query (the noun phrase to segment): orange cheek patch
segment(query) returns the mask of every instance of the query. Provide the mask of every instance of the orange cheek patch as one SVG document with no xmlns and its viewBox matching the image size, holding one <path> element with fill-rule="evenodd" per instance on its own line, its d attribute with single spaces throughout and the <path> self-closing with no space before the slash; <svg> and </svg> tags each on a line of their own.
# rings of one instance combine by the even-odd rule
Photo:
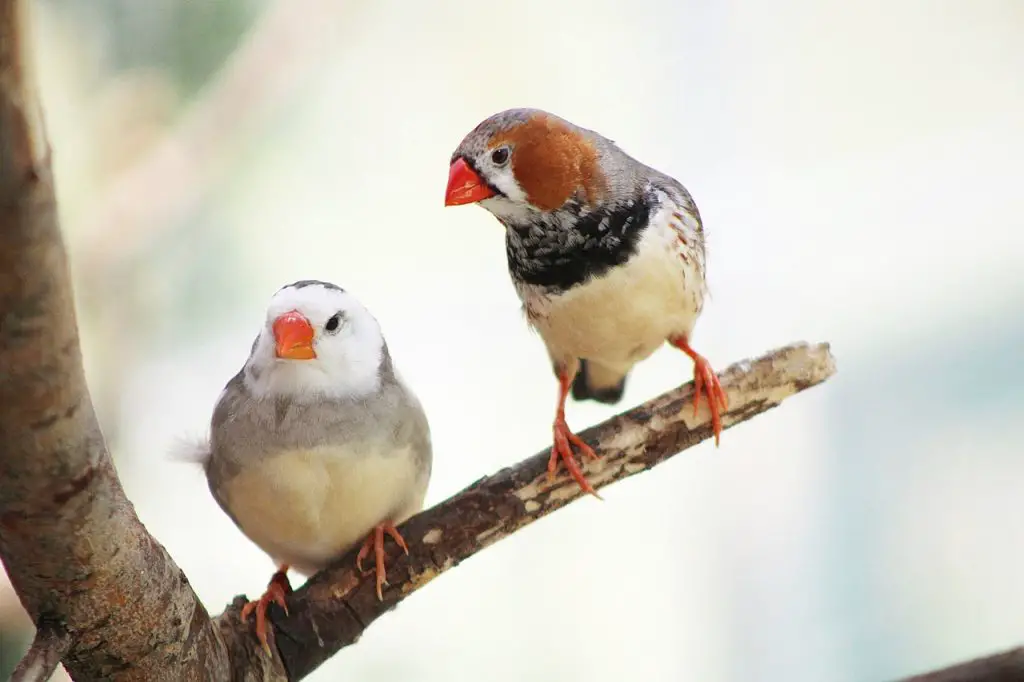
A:
<svg viewBox="0 0 1024 682">
<path fill-rule="evenodd" d="M 551 211 L 560 208 L 577 192 L 582 192 L 590 203 L 600 199 L 606 188 L 598 163 L 598 154 L 593 144 L 561 121 L 539 113 L 526 122 L 494 136 L 491 140 L 491 145 L 509 144 L 513 146 L 512 167 L 516 178 L 531 204 L 543 211 Z"/>
</svg>

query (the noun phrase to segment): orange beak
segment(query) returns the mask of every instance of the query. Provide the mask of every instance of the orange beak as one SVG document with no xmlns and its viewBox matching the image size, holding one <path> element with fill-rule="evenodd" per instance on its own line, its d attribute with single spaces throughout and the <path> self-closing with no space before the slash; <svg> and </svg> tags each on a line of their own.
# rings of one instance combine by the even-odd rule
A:
<svg viewBox="0 0 1024 682">
<path fill-rule="evenodd" d="M 294 310 L 283 314 L 274 321 L 272 327 L 276 344 L 276 357 L 293 360 L 307 360 L 316 358 L 316 354 L 313 348 L 314 331 L 308 320 L 297 311 Z"/>
<path fill-rule="evenodd" d="M 494 196 L 495 192 L 488 187 L 474 170 L 462 158 L 458 158 L 450 165 L 449 177 L 445 199 L 445 206 L 451 206 L 475 203 L 484 199 Z"/>
</svg>

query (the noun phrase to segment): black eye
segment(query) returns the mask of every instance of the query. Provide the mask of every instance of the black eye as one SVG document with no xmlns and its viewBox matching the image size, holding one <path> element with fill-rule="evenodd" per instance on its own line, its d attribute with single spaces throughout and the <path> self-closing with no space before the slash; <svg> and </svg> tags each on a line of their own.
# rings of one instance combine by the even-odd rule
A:
<svg viewBox="0 0 1024 682">
<path fill-rule="evenodd" d="M 324 329 L 328 332 L 332 333 L 338 330 L 340 326 L 342 317 L 341 313 L 335 313 L 325 324 Z"/>
<path fill-rule="evenodd" d="M 503 166 L 509 161 L 509 148 L 506 146 L 501 146 L 491 152 L 491 162 L 497 166 Z"/>
</svg>

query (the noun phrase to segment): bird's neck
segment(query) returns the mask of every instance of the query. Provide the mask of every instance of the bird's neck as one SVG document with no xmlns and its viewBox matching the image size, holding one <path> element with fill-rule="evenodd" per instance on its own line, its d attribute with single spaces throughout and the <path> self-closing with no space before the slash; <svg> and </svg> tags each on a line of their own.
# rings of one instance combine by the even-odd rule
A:
<svg viewBox="0 0 1024 682">
<path fill-rule="evenodd" d="M 246 386 L 254 396 L 264 398 L 285 398 L 298 402 L 318 402 L 325 399 L 336 400 L 352 400 L 361 399 L 378 391 L 381 385 L 382 375 L 380 363 L 369 363 L 351 364 L 343 371 L 329 371 L 308 361 L 276 362 L 272 361 L 268 364 L 250 363 L 244 368 L 244 379 Z"/>
<path fill-rule="evenodd" d="M 648 224 L 652 211 L 656 208 L 657 198 L 653 195 L 639 195 L 635 198 L 586 207 L 576 202 L 571 202 L 552 212 L 533 212 L 512 216 L 508 215 L 498 216 L 506 228 L 506 246 L 509 269 L 514 280 L 543 288 L 555 293 L 569 289 L 594 277 L 601 276 L 610 269 L 625 262 L 635 253 L 640 236 Z"/>
</svg>

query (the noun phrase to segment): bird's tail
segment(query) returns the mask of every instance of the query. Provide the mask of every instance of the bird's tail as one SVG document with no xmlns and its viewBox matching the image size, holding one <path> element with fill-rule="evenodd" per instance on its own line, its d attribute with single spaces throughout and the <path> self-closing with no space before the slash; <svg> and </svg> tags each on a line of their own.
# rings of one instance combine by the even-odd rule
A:
<svg viewBox="0 0 1024 682">
<path fill-rule="evenodd" d="M 175 461 L 201 465 L 205 470 L 209 465 L 211 455 L 209 439 L 183 435 L 179 435 L 175 440 L 168 455 L 168 459 Z"/>
<path fill-rule="evenodd" d="M 581 359 L 579 371 L 573 381 L 571 394 L 574 399 L 580 401 L 588 399 L 607 404 L 615 404 L 620 401 L 624 393 L 628 370 L 624 372 L 620 369 L 613 369 Z"/>
</svg>

